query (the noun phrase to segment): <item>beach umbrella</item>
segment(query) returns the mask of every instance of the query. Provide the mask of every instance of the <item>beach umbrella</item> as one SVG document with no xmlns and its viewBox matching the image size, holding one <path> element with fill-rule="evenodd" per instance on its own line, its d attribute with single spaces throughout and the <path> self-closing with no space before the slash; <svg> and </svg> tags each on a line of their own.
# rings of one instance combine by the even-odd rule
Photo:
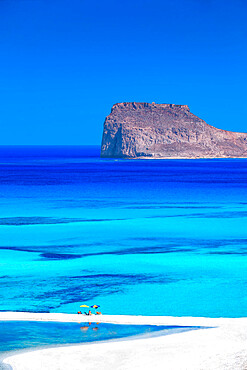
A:
<svg viewBox="0 0 247 370">
<path fill-rule="evenodd" d="M 90 308 L 89 307 L 88 305 L 80 305 L 80 307 Z"/>
<path fill-rule="evenodd" d="M 94 305 L 90 307 L 96 309 L 100 307 L 99 305 Z"/>
</svg>

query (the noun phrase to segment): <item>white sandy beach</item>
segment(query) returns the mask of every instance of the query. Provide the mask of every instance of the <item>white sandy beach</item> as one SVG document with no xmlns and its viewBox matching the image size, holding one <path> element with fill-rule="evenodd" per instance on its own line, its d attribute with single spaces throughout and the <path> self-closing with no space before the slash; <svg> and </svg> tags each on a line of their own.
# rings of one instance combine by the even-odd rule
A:
<svg viewBox="0 0 247 370">
<path fill-rule="evenodd" d="M 21 320 L 75 322 L 83 322 L 94 321 L 107 323 L 124 324 L 175 325 L 182 326 L 199 326 L 208 327 L 208 329 L 202 329 L 164 336 L 153 337 L 133 340 L 102 342 L 72 346 L 51 348 L 21 353 L 5 359 L 4 363 L 9 365 L 15 370 L 77 370 L 81 369 L 92 370 L 98 369 L 113 370 L 153 369 L 158 368 L 171 370 L 175 369 L 184 370 L 214 370 L 218 369 L 231 370 L 247 370 L 247 318 L 206 318 L 194 317 L 134 316 L 106 315 L 89 317 L 81 315 L 48 313 L 50 314 L 3 312 L 0 316 L 0 320 Z"/>
</svg>

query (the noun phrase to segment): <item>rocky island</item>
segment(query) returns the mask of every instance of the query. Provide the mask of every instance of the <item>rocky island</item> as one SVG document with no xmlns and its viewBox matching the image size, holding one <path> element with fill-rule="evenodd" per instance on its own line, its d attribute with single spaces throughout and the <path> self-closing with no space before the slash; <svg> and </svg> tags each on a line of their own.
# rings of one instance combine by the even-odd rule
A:
<svg viewBox="0 0 247 370">
<path fill-rule="evenodd" d="M 105 119 L 101 150 L 101 157 L 108 158 L 219 158 L 230 158 L 247 157 L 247 133 L 241 133 L 228 131 L 216 128 L 210 125 L 192 113 L 187 105 L 146 103 L 126 102 L 113 105 L 111 112 Z"/>
</svg>

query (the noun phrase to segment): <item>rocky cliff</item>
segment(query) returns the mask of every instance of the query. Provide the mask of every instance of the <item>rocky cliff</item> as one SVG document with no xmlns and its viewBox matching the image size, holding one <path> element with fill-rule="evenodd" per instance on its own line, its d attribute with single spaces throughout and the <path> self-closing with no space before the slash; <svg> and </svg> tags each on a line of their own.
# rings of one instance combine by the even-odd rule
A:
<svg viewBox="0 0 247 370">
<path fill-rule="evenodd" d="M 222 130 L 209 125 L 204 121 L 190 112 L 189 106 L 185 105 L 146 103 L 139 103 L 131 102 L 129 103 L 118 103 L 113 106 L 110 115 L 106 117 L 104 124 L 104 129 L 101 150 L 101 157 L 118 158 L 192 158 L 235 157 L 247 157 L 247 133 L 240 133 Z"/>
</svg>

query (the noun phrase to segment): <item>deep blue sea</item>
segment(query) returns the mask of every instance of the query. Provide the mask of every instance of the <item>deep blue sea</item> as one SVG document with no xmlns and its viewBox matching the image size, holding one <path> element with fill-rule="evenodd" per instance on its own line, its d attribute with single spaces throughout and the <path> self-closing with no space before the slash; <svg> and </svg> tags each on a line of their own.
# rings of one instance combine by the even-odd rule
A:
<svg viewBox="0 0 247 370">
<path fill-rule="evenodd" d="M 99 304 L 101 312 L 108 314 L 222 316 L 229 317 L 247 316 L 247 159 L 187 160 L 132 160 L 100 159 L 100 147 L 0 147 L 0 310 L 47 312 L 78 312 L 80 304 Z"/>
</svg>

